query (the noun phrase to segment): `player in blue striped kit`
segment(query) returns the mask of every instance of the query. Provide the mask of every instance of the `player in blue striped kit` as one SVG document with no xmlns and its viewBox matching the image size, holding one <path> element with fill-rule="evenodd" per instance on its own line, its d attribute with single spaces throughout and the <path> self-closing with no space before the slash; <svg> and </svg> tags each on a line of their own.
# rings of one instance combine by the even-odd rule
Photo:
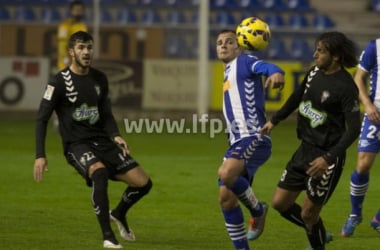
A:
<svg viewBox="0 0 380 250">
<path fill-rule="evenodd" d="M 362 124 L 362 128 L 358 147 L 357 166 L 351 176 L 350 188 L 351 208 L 351 213 L 342 228 L 341 235 L 347 237 L 353 235 L 356 226 L 362 222 L 362 208 L 364 200 L 369 184 L 370 170 L 380 149 L 380 85 L 380 38 L 369 42 L 366 46 L 361 55 L 358 68 L 355 77 L 355 82 L 359 89 L 359 93 L 360 99 L 365 109 L 365 113 Z M 379 209 L 370 222 L 371 226 L 380 233 L 380 211 Z M 370 90 L 369 94 L 367 93 L 366 84 L 369 75 L 370 77 Z"/>
<path fill-rule="evenodd" d="M 271 156 L 271 141 L 269 136 L 260 137 L 260 129 L 266 123 L 264 87 L 282 88 L 284 83 L 284 73 L 278 66 L 263 61 L 254 56 L 243 53 L 236 40 L 235 30 L 223 30 L 217 37 L 216 45 L 217 57 L 225 64 L 223 92 L 223 111 L 227 126 L 228 133 L 229 147 L 224 156 L 224 160 L 218 171 L 219 183 L 219 201 L 225 221 L 227 231 L 236 249 L 243 250 L 249 249 L 247 237 L 252 240 L 259 237 L 263 230 L 268 206 L 263 202 L 258 201 L 251 187 L 254 175 L 257 170 Z M 247 236 L 245 230 L 243 213 L 239 205 L 239 201 L 249 210 L 252 218 Z M 263 76 L 267 77 L 265 83 L 261 82 Z"/>
</svg>

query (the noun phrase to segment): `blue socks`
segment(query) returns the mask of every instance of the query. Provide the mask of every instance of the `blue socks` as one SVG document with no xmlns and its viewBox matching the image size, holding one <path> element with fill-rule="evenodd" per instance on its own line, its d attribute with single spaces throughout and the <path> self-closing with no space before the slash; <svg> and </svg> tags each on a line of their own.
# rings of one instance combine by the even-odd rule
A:
<svg viewBox="0 0 380 250">
<path fill-rule="evenodd" d="M 226 228 L 231 240 L 233 243 L 235 247 L 235 249 L 244 250 L 249 250 L 248 240 L 247 239 L 245 229 L 244 221 L 244 217 L 241 209 L 240 206 L 238 206 L 230 210 L 222 210 L 225 220 L 225 224 Z"/>
<path fill-rule="evenodd" d="M 358 174 L 356 170 L 352 173 L 351 177 L 350 188 L 350 193 L 351 203 L 352 207 L 351 214 L 359 216 L 363 215 L 362 214 L 362 208 L 365 196 L 368 189 L 369 183 L 369 174 Z"/>
</svg>

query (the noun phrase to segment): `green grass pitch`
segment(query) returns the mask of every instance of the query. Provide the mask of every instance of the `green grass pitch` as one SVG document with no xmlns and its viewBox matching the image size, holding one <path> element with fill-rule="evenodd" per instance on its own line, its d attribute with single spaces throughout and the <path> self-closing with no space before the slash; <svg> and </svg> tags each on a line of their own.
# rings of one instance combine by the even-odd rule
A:
<svg viewBox="0 0 380 250">
<path fill-rule="evenodd" d="M 138 239 L 135 243 L 122 242 L 124 249 L 145 250 L 214 250 L 233 249 L 224 227 L 224 223 L 217 202 L 218 191 L 216 173 L 227 145 L 225 134 L 218 134 L 214 139 L 205 134 L 131 134 L 127 135 L 123 134 L 131 146 L 132 154 L 146 170 L 152 178 L 154 185 L 150 193 L 129 212 L 128 220 Z M 0 154 L 1 158 L 0 191 L 0 249 L 9 250 L 59 250 L 68 249 L 73 250 L 102 249 L 102 244 L 100 230 L 91 206 L 90 189 L 86 187 L 82 178 L 66 163 L 62 153 L 60 137 L 49 128 L 47 146 L 49 169 L 41 183 L 35 183 L 33 179 L 34 145 L 34 124 L 32 120 L 10 121 L 2 119 L 0 126 L 1 133 Z M 377 162 L 372 171 L 371 182 L 364 208 L 364 219 L 352 238 L 341 238 L 339 233 L 349 211 L 349 185 L 350 175 L 356 163 L 356 144 L 349 149 L 344 172 L 335 193 L 323 210 L 322 215 L 325 225 L 334 235 L 334 240 L 325 248 L 351 250 L 364 249 L 378 249 L 380 242 L 380 235 L 369 227 L 369 221 L 379 207 L 380 183 L 380 169 Z M 298 145 L 295 135 L 295 123 L 290 121 L 282 123 L 272 132 L 273 148 L 272 157 L 257 173 L 253 187 L 258 199 L 270 202 L 273 191 L 286 163 Z M 305 249 L 308 243 L 304 231 L 280 217 L 276 211 L 270 208 L 264 234 L 257 240 L 250 243 L 251 249 L 264 250 L 293 249 Z M 121 183 L 111 182 L 109 186 L 109 194 L 111 206 L 115 205 L 125 187 Z M 247 222 L 249 215 L 245 212 Z"/>
</svg>

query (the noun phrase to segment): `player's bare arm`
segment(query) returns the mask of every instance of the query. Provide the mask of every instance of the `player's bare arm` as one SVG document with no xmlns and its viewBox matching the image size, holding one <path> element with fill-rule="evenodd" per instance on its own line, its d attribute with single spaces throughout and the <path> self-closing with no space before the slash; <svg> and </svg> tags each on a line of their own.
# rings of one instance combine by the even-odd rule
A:
<svg viewBox="0 0 380 250">
<path fill-rule="evenodd" d="M 358 68 L 357 72 L 356 72 L 354 80 L 359 90 L 359 97 L 364 106 L 365 112 L 366 113 L 369 120 L 376 124 L 380 124 L 380 114 L 376 107 L 370 99 L 367 93 L 366 84 L 367 78 L 368 80 L 368 75 L 369 73 L 360 68 Z"/>
<path fill-rule="evenodd" d="M 47 159 L 45 157 L 42 157 L 35 159 L 34 168 L 34 179 L 37 183 L 38 182 L 42 181 L 42 178 L 44 173 L 47 169 L 48 164 L 47 163 Z"/>
</svg>

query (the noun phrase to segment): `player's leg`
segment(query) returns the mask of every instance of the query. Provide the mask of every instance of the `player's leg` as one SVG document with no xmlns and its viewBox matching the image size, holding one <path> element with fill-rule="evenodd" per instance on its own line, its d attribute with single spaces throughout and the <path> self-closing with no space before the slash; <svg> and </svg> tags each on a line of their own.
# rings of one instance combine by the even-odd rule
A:
<svg viewBox="0 0 380 250">
<path fill-rule="evenodd" d="M 300 205 L 296 203 L 295 202 L 301 191 L 292 191 L 284 189 L 280 187 L 277 187 L 273 195 L 272 200 L 272 207 L 280 213 L 280 215 L 294 224 L 298 226 L 304 227 L 304 223 L 301 216 L 301 212 L 302 210 Z"/>
<path fill-rule="evenodd" d="M 113 248 L 121 248 L 121 246 L 116 239 L 114 234 L 110 225 L 109 206 L 108 191 L 108 170 L 105 168 L 104 164 L 100 162 L 96 162 L 90 166 L 88 171 L 89 177 L 92 181 L 92 200 L 95 213 L 97 215 L 98 221 L 102 230 L 104 241 L 104 247 Z"/>
<path fill-rule="evenodd" d="M 370 222 L 370 226 L 374 229 L 379 233 L 380 233 L 380 209 L 379 209 L 376 214 L 371 220 Z"/>
<path fill-rule="evenodd" d="M 259 202 L 254 193 L 247 178 L 243 177 L 242 175 L 245 171 L 245 160 L 232 158 L 227 158 L 219 169 L 218 172 L 219 180 L 219 184 L 227 187 L 238 199 L 243 205 L 249 209 L 250 213 L 254 216 L 260 216 L 263 212 L 263 206 Z"/>
<path fill-rule="evenodd" d="M 380 149 L 379 140 L 374 136 L 380 132 L 380 126 L 372 124 L 365 115 L 363 122 L 362 129 L 358 146 L 357 166 L 351 175 L 350 184 L 350 191 L 351 211 L 346 221 L 341 230 L 341 236 L 348 237 L 353 235 L 356 226 L 360 224 L 362 220 L 362 210 L 365 197 L 369 186 L 369 182 L 370 170 L 373 164 L 377 154 Z"/>
<path fill-rule="evenodd" d="M 305 189 L 305 185 L 304 181 L 307 176 L 304 174 L 300 174 L 299 169 L 302 169 L 305 162 L 305 154 L 307 154 L 308 149 L 300 145 L 299 147 L 293 155 L 291 159 L 287 164 L 286 168 L 283 172 L 281 177 L 278 183 L 272 198 L 272 207 L 280 213 L 280 215 L 289 221 L 298 226 L 304 227 L 304 223 L 301 216 L 301 206 L 295 202 L 300 193 Z"/>
<path fill-rule="evenodd" d="M 246 147 L 242 154 L 246 160 L 245 163 L 246 178 L 250 180 L 250 185 L 251 187 L 254 180 L 255 174 L 260 167 L 268 160 L 271 154 L 271 142 L 268 137 L 264 137 L 264 138 L 258 141 L 254 139 L 250 142 L 248 142 Z M 248 226 L 247 238 L 250 240 L 254 240 L 260 237 L 264 230 L 266 218 L 269 207 L 267 203 L 263 202 L 258 202 L 258 209 L 252 209 L 249 207 L 247 207 L 251 213 L 251 217 Z"/>
<path fill-rule="evenodd" d="M 92 189 L 92 199 L 93 207 L 102 231 L 103 237 L 103 246 L 106 248 L 121 248 L 121 246 L 116 239 L 110 224 L 108 195 L 107 191 L 108 185 L 108 171 L 100 160 L 95 155 L 90 147 L 86 144 L 82 144 L 69 148 L 66 156 L 68 161 L 85 179 L 87 183 Z"/>
<path fill-rule="evenodd" d="M 248 241 L 246 237 L 244 218 L 242 210 L 234 193 L 224 185 L 219 182 L 219 202 L 225 222 L 226 229 L 229 236 L 236 250 L 237 249 L 247 250 L 251 248 L 249 248 Z"/>
<path fill-rule="evenodd" d="M 316 250 L 324 250 L 326 241 L 326 230 L 323 223 L 321 216 L 320 218 L 320 213 L 322 209 L 323 205 L 314 203 L 308 196 L 306 196 L 303 204 L 302 209 L 301 217 L 305 224 L 305 229 L 310 243 L 311 249 Z"/>
<path fill-rule="evenodd" d="M 342 228 L 341 233 L 342 236 L 347 237 L 352 236 L 357 225 L 359 225 L 362 221 L 362 210 L 364 201 L 369 185 L 369 179 L 370 169 L 376 157 L 376 153 L 360 152 L 358 154 L 357 166 L 353 173 L 351 174 L 350 187 L 351 212 Z"/>
<path fill-rule="evenodd" d="M 333 193 L 338 183 L 341 176 L 345 159 L 345 155 L 337 156 L 334 163 L 328 167 L 323 175 L 317 178 L 310 177 L 306 180 L 307 184 L 307 190 L 306 188 L 307 195 L 304 200 L 302 207 L 301 217 L 305 224 L 305 230 L 310 243 L 311 249 L 316 249 L 325 250 L 325 244 L 332 240 L 326 232 L 320 213 L 323 207 L 328 201 Z M 312 153 L 317 153 L 320 149 L 315 148 Z"/>
<path fill-rule="evenodd" d="M 152 187 L 152 181 L 146 173 L 131 156 L 127 155 L 122 161 L 117 168 L 118 169 L 118 173 L 114 175 L 114 179 L 124 182 L 128 185 L 123 193 L 119 202 L 115 208 L 110 212 L 110 216 L 113 221 L 117 224 L 121 237 L 125 240 L 130 241 L 135 241 L 135 236 L 133 232 L 130 228 L 127 222 L 126 215 L 130 208 L 149 192 Z"/>
</svg>

